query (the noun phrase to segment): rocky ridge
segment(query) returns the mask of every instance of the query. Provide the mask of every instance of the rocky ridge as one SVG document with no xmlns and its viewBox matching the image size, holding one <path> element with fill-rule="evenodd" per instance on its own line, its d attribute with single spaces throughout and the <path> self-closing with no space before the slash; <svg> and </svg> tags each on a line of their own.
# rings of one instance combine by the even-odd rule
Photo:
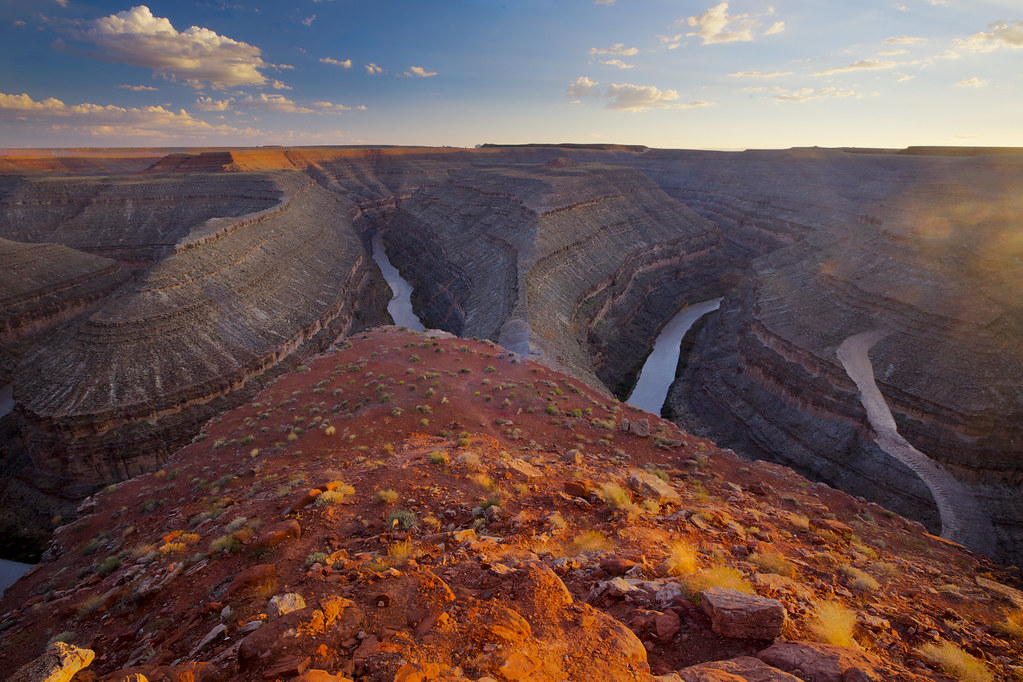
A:
<svg viewBox="0 0 1023 682">
<path fill-rule="evenodd" d="M 82 504 L 82 518 L 58 530 L 45 562 L 9 590 L 0 604 L 0 668 L 13 671 L 53 649 L 35 665 L 65 665 L 78 680 L 288 679 L 317 680 L 549 680 L 574 679 L 947 680 L 933 651 L 961 647 L 979 679 L 1011 679 L 1023 649 L 1023 637 L 1010 626 L 1023 598 L 987 560 L 926 534 L 918 524 L 767 462 L 747 462 L 660 419 L 614 402 L 577 380 L 519 357 L 491 343 L 385 328 L 354 336 L 340 348 L 279 379 L 250 403 L 210 421 L 199 438 L 158 470 L 110 487 Z M 827 610 L 849 620 L 838 629 L 821 628 Z"/>
</svg>

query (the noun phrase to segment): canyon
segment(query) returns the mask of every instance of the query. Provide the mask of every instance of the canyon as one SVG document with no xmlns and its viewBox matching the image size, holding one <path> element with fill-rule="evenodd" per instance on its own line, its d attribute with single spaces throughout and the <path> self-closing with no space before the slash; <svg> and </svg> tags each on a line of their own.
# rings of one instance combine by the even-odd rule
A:
<svg viewBox="0 0 1023 682">
<path fill-rule="evenodd" d="M 0 165 L 0 383 L 13 386 L 14 410 L 2 420 L 2 535 L 43 545 L 50 530 L 96 488 L 160 467 L 208 422 L 347 335 L 390 321 L 388 287 L 372 256 L 375 238 L 412 289 L 412 307 L 425 326 L 492 341 L 572 375 L 611 398 L 628 396 L 657 333 L 684 305 L 723 296 L 721 307 L 688 332 L 667 412 L 677 424 L 748 457 L 779 462 L 920 521 L 937 534 L 944 518 L 927 483 L 882 447 L 837 350 L 848 337 L 881 328 L 888 332 L 868 352 L 874 375 L 901 437 L 955 479 L 990 521 L 994 542 L 979 548 L 1008 563 L 1023 558 L 1023 512 L 1017 504 L 1023 483 L 1023 231 L 1023 155 L 977 151 L 796 149 L 775 151 L 711 152 L 603 146 L 538 146 L 467 149 L 411 148 L 271 148 L 228 150 L 143 150 L 4 156 Z"/>
</svg>

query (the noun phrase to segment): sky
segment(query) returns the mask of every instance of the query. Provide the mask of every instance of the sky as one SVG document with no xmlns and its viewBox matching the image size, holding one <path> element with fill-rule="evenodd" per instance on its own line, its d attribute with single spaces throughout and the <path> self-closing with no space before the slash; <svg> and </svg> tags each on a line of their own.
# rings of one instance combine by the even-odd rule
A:
<svg viewBox="0 0 1023 682">
<path fill-rule="evenodd" d="M 470 147 L 482 143 L 561 142 L 643 144 L 651 147 L 725 149 L 813 146 L 905 147 L 911 145 L 1023 145 L 1023 0 L 610 0 L 292 0 L 288 1 L 150 0 L 146 5 L 116 0 L 0 0 L 0 147 L 221 146 L 395 144 Z"/>
</svg>

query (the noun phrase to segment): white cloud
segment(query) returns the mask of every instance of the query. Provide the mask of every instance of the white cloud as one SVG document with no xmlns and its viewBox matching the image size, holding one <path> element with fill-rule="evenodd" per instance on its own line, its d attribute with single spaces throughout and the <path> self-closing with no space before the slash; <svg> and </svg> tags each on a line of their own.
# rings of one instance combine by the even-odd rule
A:
<svg viewBox="0 0 1023 682">
<path fill-rule="evenodd" d="M 407 77 L 411 77 L 426 78 L 438 75 L 438 73 L 434 71 L 429 71 L 421 66 L 410 66 L 408 71 L 404 72 L 403 75 Z"/>
<path fill-rule="evenodd" d="M 742 71 L 729 74 L 730 77 L 755 78 L 774 78 L 790 75 L 794 72 L 770 72 L 748 71 Z"/>
<path fill-rule="evenodd" d="M 614 4 L 616 0 L 594 0 L 595 4 L 607 6 L 609 6 Z"/>
<path fill-rule="evenodd" d="M 52 129 L 66 130 L 72 129 L 80 133 L 95 136 L 178 138 L 184 136 L 201 138 L 246 132 L 230 126 L 220 125 L 215 126 L 193 117 L 183 109 L 176 112 L 157 106 L 127 108 L 111 105 L 100 105 L 88 103 L 68 105 L 55 97 L 37 101 L 26 94 L 15 95 L 0 93 L 0 112 L 24 121 L 55 119 Z"/>
<path fill-rule="evenodd" d="M 685 104 L 676 103 L 680 95 L 674 90 L 667 90 L 663 91 L 653 86 L 641 86 L 630 84 L 611 84 L 602 96 L 612 99 L 606 104 L 605 108 L 633 112 L 639 112 L 657 108 L 674 108 L 678 109 L 695 108 L 713 104 L 705 101 L 695 101 Z"/>
<path fill-rule="evenodd" d="M 325 113 L 340 113 L 355 110 L 365 111 L 368 108 L 364 105 L 360 105 L 355 107 L 351 107 L 344 105 L 324 101 L 314 102 L 313 106 L 321 110 Z"/>
<path fill-rule="evenodd" d="M 684 34 L 680 33 L 673 36 L 658 35 L 658 38 L 661 43 L 667 45 L 667 49 L 672 50 L 677 49 L 681 44 L 681 40 L 684 36 Z"/>
<path fill-rule="evenodd" d="M 352 64 L 351 59 L 341 60 L 334 59 L 329 57 L 321 58 L 320 57 L 319 62 L 332 65 L 338 66 L 342 68 L 347 69 L 351 68 Z"/>
<path fill-rule="evenodd" d="M 983 87 L 987 85 L 988 81 L 983 80 L 977 77 L 971 77 L 959 81 L 954 85 L 965 87 Z"/>
<path fill-rule="evenodd" d="M 167 18 L 155 17 L 147 7 L 143 5 L 96 20 L 88 30 L 75 32 L 75 36 L 96 45 L 102 58 L 116 62 L 151 68 L 156 73 L 168 79 L 198 88 L 208 84 L 217 89 L 247 85 L 263 85 L 268 80 L 259 70 L 272 66 L 263 61 L 260 48 L 218 34 L 211 30 L 194 26 L 182 32 L 177 31 Z"/>
<path fill-rule="evenodd" d="M 25 21 L 20 19 L 13 22 L 13 26 L 20 28 L 27 26 L 27 22 L 25 22 Z"/>
<path fill-rule="evenodd" d="M 857 92 L 850 90 L 843 90 L 832 87 L 828 87 L 816 89 L 812 88 L 802 88 L 794 90 L 778 87 L 771 89 L 775 92 L 774 99 L 781 101 L 805 102 L 831 98 L 860 97 Z"/>
<path fill-rule="evenodd" d="M 607 65 L 612 66 L 623 69 L 630 69 L 634 67 L 634 64 L 629 64 L 619 59 L 611 59 L 609 60 L 601 60 L 600 63 Z"/>
<path fill-rule="evenodd" d="M 685 22 L 688 26 L 697 29 L 686 35 L 700 37 L 704 45 L 719 43 L 753 40 L 753 31 L 759 23 L 747 14 L 729 15 L 727 11 L 729 6 L 727 2 L 721 2 L 716 6 L 707 10 L 702 14 L 688 17 Z"/>
<path fill-rule="evenodd" d="M 818 76 L 849 72 L 853 71 L 887 69 L 896 67 L 896 62 L 892 61 L 885 61 L 873 59 L 864 59 L 842 67 L 836 67 L 816 72 L 812 75 Z"/>
<path fill-rule="evenodd" d="M 248 109 L 260 110 L 284 113 L 299 113 L 303 114 L 314 113 L 312 109 L 300 106 L 293 101 L 283 95 L 275 94 L 260 93 L 256 96 L 249 95 L 244 98 L 234 100 L 234 105 Z"/>
<path fill-rule="evenodd" d="M 131 85 L 123 84 L 123 85 L 116 86 L 121 89 L 124 89 L 136 92 L 149 91 L 157 91 L 160 89 L 155 87 L 142 85 Z"/>
<path fill-rule="evenodd" d="M 603 55 L 632 56 L 638 54 L 639 50 L 635 47 L 625 48 L 623 43 L 616 43 L 608 48 L 590 48 L 590 54 L 595 55 L 599 54 Z"/>
<path fill-rule="evenodd" d="M 366 64 L 364 68 L 369 75 L 377 75 L 383 72 L 383 69 L 374 63 Z"/>
<path fill-rule="evenodd" d="M 893 37 L 882 40 L 885 44 L 900 45 L 906 45 L 924 42 L 925 39 L 921 37 L 913 37 L 904 35 L 902 36 Z"/>
<path fill-rule="evenodd" d="M 892 50 L 886 50 L 878 52 L 879 56 L 895 56 L 899 55 L 906 54 L 910 51 L 903 49 L 894 49 Z"/>
<path fill-rule="evenodd" d="M 202 111 L 225 111 L 229 110 L 232 102 L 232 98 L 220 100 L 209 97 L 203 96 L 196 99 L 196 107 Z"/>
<path fill-rule="evenodd" d="M 318 15 L 314 14 L 302 20 L 301 23 L 305 26 L 311 26 L 316 19 Z"/>
<path fill-rule="evenodd" d="M 589 96 L 595 96 L 599 94 L 598 84 L 600 83 L 591 80 L 587 77 L 581 76 L 574 82 L 567 87 L 567 96 L 574 98 L 579 98 Z"/>
<path fill-rule="evenodd" d="M 63 8 L 67 8 L 69 0 L 55 0 L 56 4 Z"/>
<path fill-rule="evenodd" d="M 980 52 L 986 52 L 1002 48 L 1018 49 L 1023 48 L 1023 21 L 1000 21 L 988 25 L 988 31 L 976 33 L 967 39 L 957 39 L 954 45 L 968 50 Z"/>
<path fill-rule="evenodd" d="M 764 35 L 771 35 L 778 34 L 784 32 L 785 28 L 785 21 L 779 21 L 772 24 L 764 33 Z"/>
</svg>

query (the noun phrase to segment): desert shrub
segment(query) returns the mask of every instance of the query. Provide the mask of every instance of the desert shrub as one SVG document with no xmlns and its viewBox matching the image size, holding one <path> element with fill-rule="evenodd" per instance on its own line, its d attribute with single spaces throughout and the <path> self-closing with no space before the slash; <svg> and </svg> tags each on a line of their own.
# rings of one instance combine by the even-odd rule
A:
<svg viewBox="0 0 1023 682">
<path fill-rule="evenodd" d="M 232 533 L 237 531 L 245 526 L 248 520 L 247 517 L 235 517 L 232 521 L 228 523 L 225 529 L 228 533 Z"/>
<path fill-rule="evenodd" d="M 96 571 L 99 576 L 104 577 L 110 574 L 121 566 L 121 560 L 115 556 L 109 556 L 100 563 Z"/>
<path fill-rule="evenodd" d="M 839 571 L 848 581 L 849 586 L 856 590 L 866 592 L 871 592 L 877 590 L 880 586 L 877 580 L 865 572 L 857 568 L 850 566 L 840 566 Z"/>
<path fill-rule="evenodd" d="M 810 629 L 814 636 L 823 642 L 839 646 L 854 647 L 856 644 L 853 635 L 855 629 L 856 617 L 855 612 L 835 602 L 825 602 L 817 604 L 813 618 L 810 623 Z"/>
<path fill-rule="evenodd" d="M 663 564 L 664 572 L 670 575 L 686 575 L 694 573 L 699 569 L 698 557 L 697 549 L 687 541 L 680 539 L 671 543 L 668 548 L 668 553 Z"/>
<path fill-rule="evenodd" d="M 384 490 L 379 490 L 376 494 L 376 498 L 379 503 L 390 504 L 394 502 L 398 499 L 399 495 L 394 489 L 386 489 Z"/>
<path fill-rule="evenodd" d="M 691 595 L 695 597 L 703 590 L 713 587 L 731 589 L 750 594 L 754 593 L 753 588 L 738 569 L 726 566 L 717 566 L 701 570 L 686 577 L 684 583 Z"/>
<path fill-rule="evenodd" d="M 406 530 L 408 530 L 418 525 L 418 519 L 415 513 L 409 510 L 403 509 L 392 511 L 386 518 L 386 524 L 389 528 L 396 527 Z"/>
<path fill-rule="evenodd" d="M 920 655 L 949 675 L 964 682 L 991 682 L 994 678 L 987 666 L 984 662 L 966 652 L 955 644 L 946 641 L 939 644 L 931 643 L 924 644 L 919 650 Z"/>
<path fill-rule="evenodd" d="M 1005 619 L 1001 622 L 995 625 L 996 631 L 1023 644 L 1023 608 L 1017 608 L 1005 614 Z"/>
<path fill-rule="evenodd" d="M 309 566 L 316 563 L 322 564 L 326 564 L 328 557 L 327 553 L 321 552 L 313 552 L 308 555 L 305 559 L 305 564 Z"/>
<path fill-rule="evenodd" d="M 496 484 L 490 476 L 484 473 L 479 473 L 471 476 L 470 480 L 484 490 L 492 490 L 496 488 Z"/>
<path fill-rule="evenodd" d="M 399 565 L 405 564 L 411 557 L 413 552 L 411 543 L 408 539 L 404 541 L 396 542 L 388 547 L 387 553 L 394 564 Z"/>
<path fill-rule="evenodd" d="M 96 612 L 99 608 L 103 606 L 105 600 L 102 595 L 93 595 L 78 603 L 76 609 L 77 615 L 82 616 Z"/>
<path fill-rule="evenodd" d="M 632 504 L 630 493 L 619 485 L 614 483 L 602 484 L 599 488 L 599 493 L 601 497 L 608 506 L 618 509 L 626 508 Z"/>
<path fill-rule="evenodd" d="M 232 534 L 227 534 L 214 539 L 210 544 L 210 552 L 216 554 L 226 554 L 238 551 L 241 547 L 241 542 Z"/>
<path fill-rule="evenodd" d="M 750 562 L 765 571 L 792 578 L 795 574 L 795 570 L 791 563 L 781 553 L 772 551 L 766 551 L 768 552 L 756 553 L 750 556 Z"/>
<path fill-rule="evenodd" d="M 613 544 L 603 533 L 598 530 L 588 530 L 580 533 L 572 540 L 566 548 L 566 551 L 569 555 L 574 556 L 592 551 L 607 550 L 613 548 Z"/>
</svg>

